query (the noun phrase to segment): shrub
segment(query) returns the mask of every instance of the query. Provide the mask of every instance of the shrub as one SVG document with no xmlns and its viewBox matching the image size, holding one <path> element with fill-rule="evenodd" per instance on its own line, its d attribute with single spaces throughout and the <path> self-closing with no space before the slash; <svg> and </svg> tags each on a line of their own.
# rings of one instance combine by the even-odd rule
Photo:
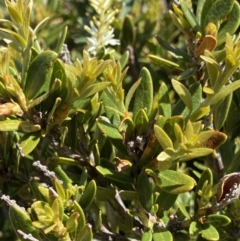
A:
<svg viewBox="0 0 240 241">
<path fill-rule="evenodd" d="M 57 1 L 7 0 L 1 8 L 0 33 L 0 140 L 1 240 L 68 240 L 140 240 L 144 241 L 199 240 L 236 240 L 240 238 L 240 220 L 239 209 L 240 181 L 239 164 L 240 146 L 239 142 L 240 84 L 240 43 L 239 39 L 240 7 L 236 0 L 194 1 L 180 0 L 168 5 L 166 1 L 149 0 L 137 1 L 90 0 L 86 1 Z"/>
</svg>

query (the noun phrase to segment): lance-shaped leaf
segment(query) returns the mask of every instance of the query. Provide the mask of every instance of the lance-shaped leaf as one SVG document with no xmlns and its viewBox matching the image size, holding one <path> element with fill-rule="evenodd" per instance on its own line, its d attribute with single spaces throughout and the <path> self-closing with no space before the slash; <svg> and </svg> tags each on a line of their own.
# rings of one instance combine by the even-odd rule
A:
<svg viewBox="0 0 240 241">
<path fill-rule="evenodd" d="M 96 184 L 97 183 L 93 180 L 89 182 L 81 197 L 80 201 L 80 205 L 83 209 L 87 209 L 90 206 L 94 199 L 96 195 L 97 188 Z"/>
<path fill-rule="evenodd" d="M 213 113 L 214 126 L 216 130 L 220 130 L 223 126 L 228 116 L 229 110 L 232 100 L 232 93 L 225 97 L 223 101 L 214 108 Z"/>
<path fill-rule="evenodd" d="M 131 177 L 123 173 L 121 173 L 111 169 L 105 168 L 101 166 L 97 166 L 96 168 L 100 174 L 101 173 L 104 176 L 110 179 L 118 182 L 123 183 L 131 184 L 133 180 L 132 179 Z"/>
<path fill-rule="evenodd" d="M 159 89 L 158 93 L 159 103 L 159 110 L 160 114 L 161 114 L 166 118 L 172 117 L 171 116 L 171 107 L 169 95 L 169 91 L 165 83 L 163 82 L 162 82 Z"/>
<path fill-rule="evenodd" d="M 181 0 L 180 2 L 181 8 L 185 18 L 189 21 L 188 22 L 194 30 L 195 32 L 199 31 L 199 27 L 200 28 L 194 15 L 193 14 L 193 13 L 189 8 L 188 4 L 186 0 Z"/>
<path fill-rule="evenodd" d="M 160 127 L 156 125 L 154 125 L 154 131 L 158 141 L 159 141 L 160 145 L 164 148 L 162 149 L 173 148 L 173 144 L 172 141 L 166 132 Z"/>
<path fill-rule="evenodd" d="M 5 121 L 0 121 L 0 131 L 22 131 L 27 133 L 36 132 L 42 129 L 40 125 L 36 125 L 31 123 L 27 121 L 17 120 L 3 120 Z"/>
<path fill-rule="evenodd" d="M 140 109 L 137 113 L 134 119 L 134 123 L 137 131 L 137 134 L 140 135 L 147 134 L 149 127 L 149 120 L 146 113 L 144 109 Z"/>
<path fill-rule="evenodd" d="M 237 80 L 233 82 L 222 88 L 221 89 L 220 91 L 216 93 L 212 99 L 210 100 L 210 104 L 212 105 L 216 104 L 222 100 L 227 96 L 237 89 L 240 88 L 240 80 Z"/>
<path fill-rule="evenodd" d="M 129 107 L 129 106 L 134 94 L 136 91 L 141 82 L 141 79 L 138 79 L 131 87 L 128 92 L 125 99 L 125 107 L 127 111 Z"/>
<path fill-rule="evenodd" d="M 153 100 L 153 85 L 151 75 L 148 69 L 147 68 L 143 68 L 140 73 L 141 82 L 138 87 L 136 91 L 135 96 L 133 108 L 133 116 L 136 116 L 137 112 L 141 109 L 145 109 L 146 107 L 146 114 L 149 116 L 151 112 Z"/>
<path fill-rule="evenodd" d="M 167 69 L 171 69 L 169 70 L 173 69 L 177 71 L 182 72 L 183 70 L 180 66 L 180 65 L 176 63 L 165 59 L 154 55 L 148 55 L 148 56 L 152 62 L 159 66 L 160 67 L 166 68 Z"/>
<path fill-rule="evenodd" d="M 129 45 L 133 45 L 133 43 L 135 39 L 135 34 L 133 22 L 130 16 L 126 16 L 124 19 L 122 30 L 122 36 L 121 43 L 123 44 L 123 48 L 125 48 Z"/>
<path fill-rule="evenodd" d="M 173 79 L 172 80 L 172 84 L 175 91 L 176 91 L 180 98 L 188 108 L 191 112 L 193 107 L 192 104 L 192 100 L 191 95 L 185 86 L 179 82 Z"/>
</svg>

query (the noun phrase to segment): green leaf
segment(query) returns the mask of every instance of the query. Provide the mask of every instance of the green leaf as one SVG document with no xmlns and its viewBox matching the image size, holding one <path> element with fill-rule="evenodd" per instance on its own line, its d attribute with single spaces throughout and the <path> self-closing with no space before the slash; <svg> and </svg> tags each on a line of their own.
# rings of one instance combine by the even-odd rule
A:
<svg viewBox="0 0 240 241">
<path fill-rule="evenodd" d="M 207 50 L 205 50 L 204 55 L 201 55 L 200 58 L 204 60 L 206 63 L 207 70 L 211 85 L 212 86 L 214 86 L 217 79 L 217 78 L 221 72 L 221 69 L 218 63 L 211 52 Z"/>
<path fill-rule="evenodd" d="M 159 102 L 160 114 L 161 114 L 166 118 L 172 117 L 171 116 L 171 105 L 169 95 L 169 91 L 166 84 L 163 82 L 162 82 L 159 89 L 158 94 Z"/>
<path fill-rule="evenodd" d="M 52 84 L 52 73 L 54 65 L 54 62 L 57 58 L 57 53 L 48 50 L 41 53 L 34 59 L 30 65 L 27 73 L 25 89 L 25 94 L 28 101 L 32 100 L 37 97 L 48 92 Z"/>
<path fill-rule="evenodd" d="M 4 121 L 0 121 L 0 131 L 22 131 L 26 133 L 39 132 L 37 131 L 41 130 L 41 126 L 39 125 L 35 125 L 27 121 L 17 120 L 2 120 Z"/>
<path fill-rule="evenodd" d="M 193 67 L 189 68 L 184 71 L 179 75 L 178 75 L 176 79 L 177 81 L 186 80 L 193 76 L 197 71 L 197 68 L 196 67 Z"/>
<path fill-rule="evenodd" d="M 232 93 L 225 97 L 224 100 L 213 109 L 213 118 L 215 130 L 220 130 L 223 126 L 228 116 L 229 111 L 232 100 Z"/>
<path fill-rule="evenodd" d="M 89 182 L 81 197 L 80 201 L 80 205 L 83 209 L 87 209 L 90 206 L 94 199 L 96 195 L 97 189 L 96 182 L 93 180 Z"/>
<path fill-rule="evenodd" d="M 149 129 L 149 122 L 148 117 L 144 109 L 140 109 L 136 114 L 135 119 L 134 117 L 134 122 L 136 130 L 137 130 L 137 134 L 140 135 L 147 134 Z"/>
<path fill-rule="evenodd" d="M 159 208 L 159 212 L 162 212 L 168 210 L 172 207 L 176 200 L 178 196 L 178 194 L 173 194 L 166 192 L 163 190 L 161 190 L 160 193 L 161 194 L 157 197 L 156 204 L 158 204 Z"/>
<path fill-rule="evenodd" d="M 129 56 L 130 54 L 128 49 L 126 52 L 125 50 L 125 52 L 121 57 L 119 60 L 119 61 L 121 65 L 121 69 L 125 69 L 124 68 L 127 64 L 129 60 Z"/>
<path fill-rule="evenodd" d="M 217 230 L 216 230 L 214 226 L 210 225 L 204 225 L 204 229 L 201 230 L 201 233 L 202 237 L 206 239 L 207 240 L 211 241 L 215 241 L 219 240 L 219 234 Z"/>
<path fill-rule="evenodd" d="M 201 22 L 203 10 L 205 2 L 209 0 L 198 0 L 197 4 L 196 15 L 196 19 L 199 25 L 202 26 Z M 211 2 L 213 1 L 208 1 Z"/>
<path fill-rule="evenodd" d="M 211 7 L 208 11 L 207 16 L 206 14 L 205 25 L 206 28 L 207 24 L 211 22 L 215 24 L 216 25 L 219 23 L 217 22 L 223 19 L 229 14 L 232 9 L 233 5 L 235 1 L 236 0 L 227 0 L 229 1 L 221 0 L 217 0 L 216 2 L 215 0 Z"/>
<path fill-rule="evenodd" d="M 182 130 L 183 128 L 183 123 L 184 121 L 182 116 L 178 115 L 173 115 L 172 113 L 172 117 L 171 117 L 167 119 L 166 120 L 164 124 L 163 130 L 164 128 L 164 130 L 168 135 L 173 142 L 175 139 L 174 126 L 176 122 L 181 128 Z"/>
<path fill-rule="evenodd" d="M 207 223 L 211 224 L 216 227 L 217 226 L 227 226 L 230 222 L 231 224 L 231 219 L 225 215 L 217 214 L 212 214 L 210 215 L 209 215 L 207 219 Z"/>
<path fill-rule="evenodd" d="M 197 186 L 195 192 L 196 193 L 195 198 L 195 211 L 199 210 L 198 209 L 198 204 L 197 199 L 201 198 L 200 197 L 200 195 L 198 193 L 203 187 L 205 183 L 212 185 L 213 181 L 213 176 L 211 171 L 208 167 L 206 170 L 204 170 L 197 184 Z"/>
<path fill-rule="evenodd" d="M 22 154 L 26 155 L 25 156 L 29 154 L 35 149 L 39 142 L 41 138 L 40 133 L 41 132 L 37 132 L 35 133 L 31 133 L 23 135 L 19 141 L 19 146 L 20 144 Z"/>
<path fill-rule="evenodd" d="M 191 112 L 193 107 L 191 94 L 189 92 L 186 87 L 179 82 L 173 79 L 172 80 L 172 84 L 175 91 L 176 91 L 180 98 L 188 108 L 190 111 Z"/>
<path fill-rule="evenodd" d="M 153 205 L 153 193 L 152 186 L 148 177 L 143 171 L 139 176 L 138 178 L 137 185 L 137 189 L 139 200 L 144 209 L 146 209 L 146 211 L 150 211 Z"/>
<path fill-rule="evenodd" d="M 122 135 L 119 133 L 118 129 L 113 126 L 113 125 L 106 121 L 102 119 L 97 119 L 96 121 L 97 125 L 101 131 L 109 137 L 115 139 L 122 139 Z"/>
<path fill-rule="evenodd" d="M 123 173 L 117 172 L 113 170 L 105 168 L 101 166 L 97 166 L 96 168 L 99 173 L 108 178 L 115 181 L 122 183 L 132 184 L 132 178 L 127 175 Z"/>
<path fill-rule="evenodd" d="M 14 5 L 9 4 L 6 0 L 6 6 L 7 4 L 8 11 L 11 17 L 11 18 L 13 21 L 14 22 L 19 25 L 22 25 L 23 21 L 21 14 L 22 13 L 18 11 L 20 10 L 15 7 L 13 7 Z"/>
<path fill-rule="evenodd" d="M 135 38 L 135 34 L 133 22 L 130 16 L 127 16 L 124 18 L 122 30 L 122 36 L 121 43 L 123 46 L 121 47 L 125 48 L 129 45 L 133 45 Z"/>
<path fill-rule="evenodd" d="M 93 239 L 93 237 L 92 228 L 90 224 L 86 224 L 80 231 L 77 235 L 76 238 L 76 240 L 81 241 L 92 241 Z"/>
<path fill-rule="evenodd" d="M 137 90 L 136 90 L 133 108 L 133 116 L 136 116 L 137 112 L 141 109 L 145 109 L 146 107 L 146 112 L 148 116 L 150 115 L 152 107 L 153 99 L 153 85 L 151 75 L 148 69 L 144 67 L 141 71 L 140 74 L 141 82 L 139 85 Z"/>
<path fill-rule="evenodd" d="M 172 70 L 173 69 L 179 71 L 181 71 L 182 73 L 183 70 L 179 65 L 174 62 L 170 61 L 160 57 L 153 55 L 148 55 L 148 56 L 152 62 L 161 67 Z"/>
<path fill-rule="evenodd" d="M 115 127 L 118 127 L 120 123 L 120 114 L 117 114 L 112 108 L 117 109 L 115 110 L 122 111 L 119 109 L 119 105 L 115 98 L 113 98 L 113 96 L 110 91 L 106 90 L 102 93 L 102 99 L 106 114 L 108 118 Z M 107 107 L 112 107 L 110 108 Z"/>
<path fill-rule="evenodd" d="M 192 122 L 196 121 L 200 119 L 204 116 L 208 114 L 210 112 L 210 108 L 208 107 L 203 107 L 196 110 L 196 111 L 191 114 L 190 119 Z"/>
<path fill-rule="evenodd" d="M 231 35 L 233 35 L 239 26 L 240 24 L 240 6 L 238 2 L 236 1 L 235 0 L 231 11 L 228 15 L 226 21 L 222 24 L 219 32 L 217 38 L 218 45 L 222 44 L 226 39 L 226 33 L 228 33 Z"/>
<path fill-rule="evenodd" d="M 159 175 L 158 175 L 162 182 L 162 183 L 160 186 L 161 189 L 169 193 L 174 194 L 178 194 L 186 192 L 192 190 L 193 188 L 196 184 L 195 180 L 189 176 L 183 173 L 171 170 L 167 170 L 160 172 Z"/>
<path fill-rule="evenodd" d="M 187 211 L 185 207 L 181 202 L 177 201 L 176 200 L 176 204 L 179 209 L 184 216 L 188 219 L 190 220 L 191 219 L 190 215 Z"/>
<path fill-rule="evenodd" d="M 156 36 L 158 42 L 161 46 L 162 47 L 170 52 L 171 52 L 178 56 L 182 56 L 184 59 L 189 60 L 190 60 L 189 55 L 188 56 L 187 52 L 184 51 L 179 48 L 176 48 L 172 47 L 172 45 L 168 42 L 164 40 L 164 39 L 159 36 Z"/>
<path fill-rule="evenodd" d="M 8 40 L 13 41 L 16 45 L 17 46 L 22 47 L 20 48 L 25 48 L 27 45 L 26 41 L 23 39 L 21 35 L 13 31 L 7 29 L 1 28 L 0 29 L 0 36 L 4 37 L 2 38 L 7 38 Z"/>
<path fill-rule="evenodd" d="M 130 103 L 133 97 L 133 96 L 141 82 L 141 79 L 138 79 L 131 87 L 128 92 L 125 99 L 125 107 L 127 111 L 129 108 Z"/>
<path fill-rule="evenodd" d="M 200 225 L 200 224 L 195 221 L 191 222 L 191 223 L 189 227 L 189 234 L 193 236 L 197 236 L 200 231 L 201 226 Z"/>
<path fill-rule="evenodd" d="M 144 232 L 144 234 L 142 236 L 141 241 L 152 241 L 152 231 L 151 230 Z"/>
<path fill-rule="evenodd" d="M 81 98 L 86 98 L 95 94 L 96 93 L 100 92 L 108 87 L 111 83 L 109 82 L 100 82 L 92 84 L 82 91 L 80 95 Z"/>
<path fill-rule="evenodd" d="M 198 147 L 200 148 L 195 148 L 189 149 L 186 153 L 181 156 L 179 161 L 186 161 L 191 160 L 198 157 L 206 156 L 212 153 L 213 151 L 214 150 L 210 148 L 206 148 L 202 147 L 204 148 Z"/>
<path fill-rule="evenodd" d="M 159 141 L 160 145 L 164 148 L 162 149 L 171 148 L 173 149 L 173 145 L 172 141 L 169 137 L 167 133 L 160 127 L 156 125 L 154 125 L 154 131 L 158 141 Z"/>
<path fill-rule="evenodd" d="M 116 195 L 116 191 L 114 189 L 106 188 L 98 186 L 97 187 L 96 199 L 99 201 L 108 201 Z"/>
<path fill-rule="evenodd" d="M 228 84 L 228 85 L 223 87 L 219 92 L 215 94 L 213 98 L 211 99 L 210 104 L 212 105 L 217 103 L 224 99 L 224 98 L 230 94 L 237 89 L 240 88 L 240 80 L 237 80 L 232 83 Z"/>
<path fill-rule="evenodd" d="M 173 237 L 170 231 L 155 231 L 153 234 L 153 241 L 173 241 Z"/>
<path fill-rule="evenodd" d="M 186 18 L 188 22 L 191 26 L 195 32 L 199 31 L 199 26 L 195 17 L 192 11 L 190 10 L 186 0 L 181 0 L 180 2 L 181 8 L 185 18 Z"/>
</svg>

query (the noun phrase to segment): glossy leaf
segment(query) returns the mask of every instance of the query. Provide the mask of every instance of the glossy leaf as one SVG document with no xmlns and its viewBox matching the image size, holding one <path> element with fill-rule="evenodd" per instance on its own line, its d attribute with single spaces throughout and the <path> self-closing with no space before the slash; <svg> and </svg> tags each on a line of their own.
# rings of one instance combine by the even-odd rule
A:
<svg viewBox="0 0 240 241">
<path fill-rule="evenodd" d="M 169 193 L 173 194 L 177 194 L 186 192 L 191 190 L 196 184 L 195 180 L 189 176 L 183 173 L 174 171 L 172 170 L 165 170 L 167 171 L 160 172 L 159 175 L 158 175 L 162 182 L 162 183 L 160 186 L 161 189 Z"/>
<path fill-rule="evenodd" d="M 214 226 L 225 226 L 229 224 L 230 222 L 231 224 L 231 219 L 224 215 L 218 214 L 212 214 L 208 216 L 207 223 L 208 223 Z"/>
<path fill-rule="evenodd" d="M 218 231 L 213 227 L 215 226 L 210 225 L 206 225 L 205 224 L 204 229 L 201 230 L 201 234 L 204 239 L 212 241 L 219 240 L 219 235 Z"/>
</svg>

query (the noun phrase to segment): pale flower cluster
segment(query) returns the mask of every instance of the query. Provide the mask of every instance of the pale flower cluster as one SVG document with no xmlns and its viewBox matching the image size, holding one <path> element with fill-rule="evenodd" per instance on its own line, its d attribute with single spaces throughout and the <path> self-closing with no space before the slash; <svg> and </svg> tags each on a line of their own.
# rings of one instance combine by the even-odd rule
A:
<svg viewBox="0 0 240 241">
<path fill-rule="evenodd" d="M 114 38 L 114 30 L 111 25 L 114 19 L 116 14 L 118 11 L 111 8 L 112 4 L 112 0 L 89 0 L 89 1 L 91 5 L 97 13 L 97 15 L 93 17 L 91 21 L 90 22 L 90 26 L 86 26 L 84 27 L 87 32 L 92 36 L 88 38 L 87 37 L 89 48 L 87 49 L 91 54 L 95 55 L 101 48 L 105 48 L 106 54 L 109 50 L 110 49 L 106 48 L 108 45 L 112 45 L 112 46 L 120 44 L 119 40 Z"/>
</svg>

